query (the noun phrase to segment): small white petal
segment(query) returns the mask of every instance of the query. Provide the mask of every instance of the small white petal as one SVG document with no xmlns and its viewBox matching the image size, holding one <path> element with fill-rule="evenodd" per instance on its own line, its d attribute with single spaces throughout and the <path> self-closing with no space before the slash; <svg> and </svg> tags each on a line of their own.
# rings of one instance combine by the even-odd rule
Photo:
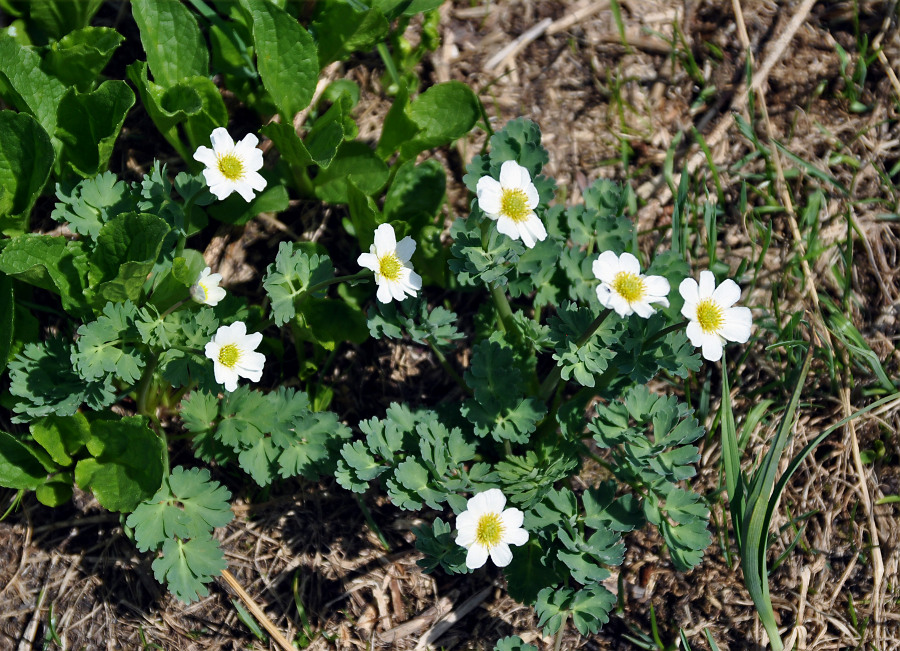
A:
<svg viewBox="0 0 900 651">
<path fill-rule="evenodd" d="M 470 569 L 479 569 L 485 564 L 489 555 L 487 549 L 480 545 L 474 544 L 468 550 L 466 561 L 466 566 Z"/>
<path fill-rule="evenodd" d="M 509 160 L 504 162 L 501 166 L 499 178 L 500 184 L 504 189 L 522 189 L 526 183 L 530 182 L 530 176 L 525 168 L 520 167 L 516 161 Z M 521 173 L 524 169 L 524 174 Z"/>
<path fill-rule="evenodd" d="M 654 276 L 646 276 L 643 278 L 646 292 L 649 296 L 658 297 L 667 297 L 670 292 L 670 285 L 668 280 L 661 276 L 652 275 Z"/>
<path fill-rule="evenodd" d="M 618 256 L 612 251 L 603 251 L 600 255 L 592 264 L 592 270 L 595 277 L 605 283 L 612 283 L 617 273 L 620 271 L 619 260 Z"/>
<path fill-rule="evenodd" d="M 404 263 L 409 262 L 416 249 L 416 243 L 410 236 L 406 236 L 401 241 L 397 242 L 395 253 L 399 260 Z"/>
<path fill-rule="evenodd" d="M 406 298 L 405 292 L 402 283 L 395 281 L 387 281 L 387 285 L 388 285 L 392 296 L 395 300 L 402 301 Z"/>
<path fill-rule="evenodd" d="M 528 532 L 522 528 L 517 528 L 511 530 L 504 535 L 504 542 L 511 545 L 521 546 L 527 543 L 529 536 Z"/>
<path fill-rule="evenodd" d="M 462 528 L 458 526 L 458 533 L 455 542 L 460 546 L 468 548 L 474 544 L 476 539 L 476 530 L 474 526 L 469 528 Z"/>
<path fill-rule="evenodd" d="M 709 361 L 717 362 L 721 359 L 723 351 L 722 339 L 716 334 L 709 333 L 711 334 L 704 334 L 701 348 L 703 357 Z"/>
<path fill-rule="evenodd" d="M 750 309 L 745 307 L 732 307 L 724 310 L 724 324 L 719 333 L 727 340 L 739 343 L 746 343 L 750 338 L 752 323 L 752 315 Z"/>
<path fill-rule="evenodd" d="M 392 226 L 388 223 L 384 223 L 377 228 L 374 235 L 374 244 L 376 248 L 376 252 L 381 256 L 394 252 L 397 244 L 395 232 Z"/>
<path fill-rule="evenodd" d="M 623 318 L 631 315 L 633 312 L 631 305 L 619 294 L 613 291 L 610 296 L 610 302 L 609 307 L 617 312 Z"/>
<path fill-rule="evenodd" d="M 637 258 L 632 254 L 624 251 L 619 257 L 619 264 L 620 270 L 629 273 L 636 275 L 640 275 L 640 264 Z"/>
<path fill-rule="evenodd" d="M 204 146 L 199 146 L 193 156 L 194 159 L 208 167 L 215 167 L 217 164 L 217 158 L 213 150 Z"/>
<path fill-rule="evenodd" d="M 476 195 L 478 199 L 479 208 L 488 215 L 498 215 L 501 209 L 502 192 L 502 188 L 499 182 L 488 176 L 484 176 L 479 179 L 476 189 Z"/>
<path fill-rule="evenodd" d="M 497 231 L 513 239 L 520 239 L 520 232 L 515 222 L 506 216 L 500 215 L 497 219 Z"/>
<path fill-rule="evenodd" d="M 732 279 L 725 279 L 715 290 L 712 295 L 713 300 L 723 309 L 729 308 L 736 303 L 740 299 L 741 293 L 740 287 Z"/>
<path fill-rule="evenodd" d="M 245 175 L 244 180 L 253 190 L 260 192 L 266 188 L 267 182 L 265 178 L 256 171 L 250 171 Z"/>
<path fill-rule="evenodd" d="M 525 222 L 516 222 L 515 225 L 522 241 L 527 248 L 533 248 L 536 243 L 535 239 Z"/>
<path fill-rule="evenodd" d="M 539 241 L 545 240 L 547 236 L 547 232 L 543 223 L 537 215 L 532 211 L 524 223 L 524 227 L 530 232 L 534 240 Z"/>
<path fill-rule="evenodd" d="M 222 127 L 215 128 L 209 137 L 214 150 L 219 155 L 232 153 L 235 143 L 226 129 Z"/>
<path fill-rule="evenodd" d="M 226 294 L 226 290 L 218 286 L 213 286 L 208 288 L 205 304 L 213 307 L 217 306 L 219 302 L 225 298 Z"/>
<path fill-rule="evenodd" d="M 382 280 L 378 285 L 376 293 L 376 296 L 379 301 L 383 303 L 390 303 L 392 299 L 392 294 L 391 289 L 387 281 Z"/>
<path fill-rule="evenodd" d="M 537 189 L 533 183 L 530 182 L 525 185 L 523 189 L 526 195 L 527 200 L 526 205 L 530 210 L 534 210 L 540 202 L 539 194 Z"/>
<path fill-rule="evenodd" d="M 407 281 L 409 287 L 414 290 L 419 291 L 422 287 L 422 279 L 420 275 L 413 271 L 410 271 Z"/>
<path fill-rule="evenodd" d="M 518 529 L 522 526 L 524 519 L 524 513 L 517 508 L 510 508 L 505 510 L 501 513 L 500 518 L 505 529 L 508 530 Z"/>
<path fill-rule="evenodd" d="M 711 271 L 705 270 L 700 272 L 699 293 L 699 298 L 702 299 L 711 297 L 715 289 L 715 276 Z"/>
<path fill-rule="evenodd" d="M 630 304 L 633 311 L 639 316 L 643 318 L 648 318 L 653 315 L 656 311 L 648 302 L 642 301 L 635 301 Z"/>
<path fill-rule="evenodd" d="M 249 182 L 242 180 L 233 183 L 234 188 L 243 199 L 249 204 L 255 197 L 254 190 Z M 266 187 L 264 183 L 262 187 Z"/>
<path fill-rule="evenodd" d="M 679 291 L 686 303 L 696 304 L 700 300 L 697 282 L 692 278 L 686 278 L 679 284 Z M 686 314 L 684 315 L 688 318 L 691 318 Z"/>
<path fill-rule="evenodd" d="M 686 333 L 692 345 L 699 348 L 703 342 L 703 332 L 701 327 L 697 321 L 691 320 L 686 327 Z"/>
<path fill-rule="evenodd" d="M 599 302 L 605 308 L 611 308 L 612 294 L 611 289 L 609 285 L 605 283 L 599 285 L 596 290 Z"/>
<path fill-rule="evenodd" d="M 379 265 L 377 256 L 373 253 L 361 253 L 357 260 L 357 264 L 363 267 L 374 271 L 379 269 Z"/>
<path fill-rule="evenodd" d="M 509 546 L 505 543 L 501 542 L 490 548 L 490 556 L 495 565 L 499 567 L 506 567 L 512 560 L 513 556 Z"/>
</svg>

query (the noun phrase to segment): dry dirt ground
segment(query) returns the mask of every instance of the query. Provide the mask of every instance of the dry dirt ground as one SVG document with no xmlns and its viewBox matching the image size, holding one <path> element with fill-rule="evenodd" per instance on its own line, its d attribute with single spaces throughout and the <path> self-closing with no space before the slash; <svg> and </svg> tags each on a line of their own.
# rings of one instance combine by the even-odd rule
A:
<svg viewBox="0 0 900 651">
<path fill-rule="evenodd" d="M 717 193 L 708 159 L 715 160 L 725 206 L 719 225 L 717 257 L 735 270 L 742 259 L 758 260 L 762 250 L 759 223 L 773 231 L 752 291 L 744 299 L 757 317 L 757 336 L 732 377 L 739 427 L 752 405 L 769 398 L 772 412 L 751 433 L 745 459 L 758 458 L 778 423 L 777 411 L 786 401 L 783 357 L 765 350 L 797 313 L 813 320 L 817 301 L 829 297 L 847 312 L 890 376 L 896 378 L 900 248 L 896 186 L 900 137 L 896 77 L 900 59 L 897 1 L 651 0 L 585 1 L 453 2 L 442 8 L 441 47 L 421 63 L 424 84 L 459 78 L 476 89 L 495 125 L 521 115 L 540 123 L 550 155 L 549 169 L 573 203 L 598 175 L 627 181 L 637 190 L 642 246 L 664 245 L 673 199 L 663 176 L 670 151 L 676 180 L 686 166 L 696 186 Z M 235 522 L 220 532 L 231 572 L 283 633 L 297 639 L 304 609 L 313 637 L 309 649 L 421 649 L 430 641 L 444 649 L 492 649 L 497 638 L 516 633 L 543 651 L 553 646 L 541 633 L 532 610 L 505 597 L 503 578 L 496 570 L 458 577 L 421 574 L 410 528 L 417 520 L 373 495 L 364 497 L 391 547 L 385 552 L 353 497 L 331 481 L 318 485 L 284 483 L 263 494 L 246 494 L 237 502 Z M 210 586 L 210 596 L 188 607 L 168 595 L 153 579 L 149 561 L 123 536 L 119 521 L 81 494 L 70 507 L 50 511 L 29 498 L 0 525 L 0 649 L 43 648 L 52 621 L 65 649 L 188 649 L 276 648 L 256 638 L 238 616 L 232 591 L 221 579 Z M 900 649 L 900 505 L 875 501 L 900 492 L 900 405 L 894 402 L 838 431 L 801 467 L 785 493 L 774 523 L 779 532 L 791 515 L 809 514 L 799 544 L 770 577 L 773 602 L 783 631 L 802 649 Z M 589 640 L 568 629 L 562 649 L 632 649 L 631 628 L 649 631 L 652 605 L 663 641 L 674 644 L 680 627 L 694 649 L 710 649 L 702 630 L 708 629 L 721 649 L 752 649 L 766 641 L 727 542 L 722 498 L 711 497 L 715 540 L 701 566 L 685 576 L 674 571 L 657 537 L 631 535 L 620 584 L 625 609 Z M 345 354 L 335 367 L 336 409 L 353 426 L 359 417 L 381 413 L 391 399 L 432 400 L 447 388 L 430 353 L 413 345 L 372 342 Z M 873 374 L 861 363 L 832 378 L 821 359 L 807 384 L 790 454 L 827 426 L 867 403 Z M 254 249 L 270 258 L 283 232 L 264 219 L 245 228 L 216 231 L 206 254 L 217 259 L 229 284 L 256 293 L 263 269 L 254 263 Z M 745 159 L 757 147 L 737 131 L 733 115 L 753 118 L 762 144 L 771 138 L 850 189 L 845 197 L 785 157 L 787 187 L 766 188 L 779 178 L 758 158 Z M 356 79 L 364 90 L 358 116 L 363 134 L 375 137 L 388 103 L 380 89 L 382 62 L 372 55 L 329 73 Z M 437 154 L 449 171 L 447 219 L 466 205 L 461 168 L 485 140 L 478 131 L 471 138 Z M 715 433 L 704 441 L 696 486 L 711 495 L 720 485 L 720 447 Z M 883 47 L 858 85 L 842 76 L 838 44 L 848 52 L 851 72 L 858 60 L 858 33 Z M 280 222 L 305 237 L 322 235 L 321 220 L 338 218 L 294 207 Z M 124 138 L 117 159 L 123 173 L 145 169 L 150 160 Z M 695 381 L 711 386 L 706 425 L 714 425 L 720 372 L 708 364 Z M 806 268 L 796 263 L 798 242 L 814 226 L 819 236 Z M 826 200 L 811 222 L 802 213 L 806 196 L 820 186 Z M 790 526 L 775 538 L 770 562 L 795 539 Z M 750 45 L 755 92 L 748 98 L 744 41 Z M 793 197 L 801 224 L 796 234 L 784 192 Z M 858 450 L 881 450 L 875 462 L 858 463 Z M 707 263 L 703 244 L 692 247 L 694 267 Z M 703 135 L 711 153 L 699 155 L 692 129 Z M 767 197 L 778 198 L 771 210 L 747 214 Z M 740 211 L 741 181 L 747 181 L 748 208 Z M 850 275 L 849 293 L 834 279 Z M 854 98 L 867 110 L 852 112 Z M 612 7 L 620 8 L 621 32 Z M 12 497 L 2 492 L 2 511 Z M 590 467 L 579 480 L 591 483 Z"/>
</svg>

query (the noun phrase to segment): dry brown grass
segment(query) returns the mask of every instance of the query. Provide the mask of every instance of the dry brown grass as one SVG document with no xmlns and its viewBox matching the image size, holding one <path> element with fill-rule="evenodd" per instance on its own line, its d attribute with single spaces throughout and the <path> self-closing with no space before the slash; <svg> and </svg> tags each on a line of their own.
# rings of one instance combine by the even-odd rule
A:
<svg viewBox="0 0 900 651">
<path fill-rule="evenodd" d="M 744 57 L 731 3 L 709 0 L 620 0 L 627 42 L 623 46 L 607 0 L 524 1 L 475 5 L 458 1 L 443 7 L 442 46 L 422 67 L 425 81 L 463 80 L 477 90 L 496 126 L 521 115 L 540 123 L 550 155 L 548 170 L 574 201 L 598 175 L 626 179 L 647 199 L 637 214 L 640 230 L 665 232 L 671 216 L 671 195 L 661 177 L 666 153 L 676 134 L 695 127 L 709 139 L 728 204 L 720 228 L 718 257 L 736 267 L 740 258 L 755 258 L 760 246 L 737 207 L 741 175 L 732 166 L 753 148 L 734 128 L 731 110 L 751 118 L 744 84 Z M 415 649 L 440 630 L 437 649 L 491 649 L 498 638 L 515 632 L 542 650 L 550 648 L 531 611 L 507 598 L 498 572 L 459 577 L 427 576 L 418 571 L 410 527 L 418 521 L 372 494 L 365 498 L 392 547 L 384 552 L 352 497 L 333 483 L 315 486 L 289 483 L 237 503 L 235 522 L 220 532 L 230 569 L 279 629 L 292 638 L 300 625 L 292 582 L 318 636 L 309 649 Z M 824 251 L 809 263 L 809 287 L 788 270 L 798 252 L 788 209 L 771 214 L 774 237 L 749 303 L 760 318 L 778 303 L 784 321 L 802 309 L 816 311 L 813 293 L 845 298 L 832 273 L 853 224 L 851 317 L 893 378 L 900 364 L 897 350 L 900 248 L 897 222 L 879 216 L 897 210 L 897 192 L 878 175 L 897 162 L 900 150 L 897 102 L 883 62 L 873 63 L 862 96 L 870 112 L 849 113 L 834 42 L 855 53 L 852 23 L 856 2 L 817 2 L 784 47 L 777 42 L 802 3 L 746 0 L 740 2 L 756 67 L 772 61 L 764 91 L 772 137 L 852 189 L 849 198 L 830 193 L 819 221 Z M 0 526 L 0 648 L 42 648 L 51 609 L 65 649 L 139 648 L 194 649 L 275 648 L 252 637 L 228 601 L 234 597 L 220 580 L 202 601 L 186 607 L 164 592 L 113 516 L 104 513 L 86 496 L 79 494 L 71 507 L 49 510 L 29 500 Z M 900 401 L 867 415 L 825 442 L 803 465 L 785 492 L 773 526 L 812 510 L 801 543 L 771 577 L 772 598 L 783 630 L 802 649 L 900 649 L 900 522 L 896 505 L 874 506 L 875 499 L 900 493 Z M 680 626 L 695 649 L 707 649 L 702 630 L 708 627 L 722 649 L 750 649 L 766 641 L 739 573 L 724 555 L 726 515 L 719 500 L 713 508 L 716 538 L 701 566 L 687 575 L 674 572 L 656 536 L 631 535 L 622 574 L 626 611 L 591 640 L 568 631 L 563 649 L 628 649 L 626 621 L 648 631 L 652 603 L 666 640 L 674 641 Z M 426 402 L 446 389 L 433 358 L 415 346 L 380 343 L 350 354 L 336 366 L 336 406 L 350 425 L 401 397 Z M 832 382 L 822 363 L 810 378 L 789 455 L 823 429 L 866 403 L 870 374 L 858 365 Z M 733 379 L 738 423 L 756 401 L 768 397 L 783 405 L 785 369 L 763 350 L 776 339 L 774 326 L 763 330 Z M 284 235 L 268 221 L 248 230 L 222 229 L 211 245 L 234 281 L 258 282 L 263 269 L 244 253 L 250 236 L 269 244 Z M 885 61 L 900 65 L 896 2 L 858 1 L 861 30 L 882 39 Z M 359 117 L 362 134 L 375 135 L 389 103 L 381 98 L 375 58 L 349 71 L 337 68 L 332 75 L 352 75 L 364 88 Z M 458 213 L 467 203 L 460 170 L 485 140 L 478 134 L 438 155 L 448 166 L 450 207 Z M 705 104 L 694 106 L 699 90 L 669 46 L 676 23 L 715 92 Z M 720 448 L 714 435 L 704 444 L 695 487 L 710 494 L 720 486 Z M 299 206 L 281 220 L 307 237 L 322 236 L 322 215 L 305 215 Z M 759 458 L 778 423 L 773 416 L 752 432 L 745 459 Z M 888 462 L 855 464 L 854 436 L 863 450 L 879 438 L 885 442 Z M 706 159 L 681 145 L 674 169 L 694 163 L 696 179 L 709 178 Z M 815 183 L 805 177 L 788 179 L 783 191 L 796 198 Z M 858 168 L 826 160 L 835 150 L 860 162 Z M 776 556 L 794 539 L 790 528 L 773 543 Z M 850 613 L 851 598 L 857 621 L 873 618 L 861 639 Z M 618 162 L 625 142 L 632 152 L 627 170 Z M 722 62 L 710 57 L 707 41 L 722 49 Z M 537 25 L 522 47 L 504 49 Z M 367 374 L 365 393 L 357 380 L 360 364 Z M 716 397 L 718 372 L 708 371 Z M 593 472 L 587 467 L 580 481 L 590 484 Z"/>
</svg>

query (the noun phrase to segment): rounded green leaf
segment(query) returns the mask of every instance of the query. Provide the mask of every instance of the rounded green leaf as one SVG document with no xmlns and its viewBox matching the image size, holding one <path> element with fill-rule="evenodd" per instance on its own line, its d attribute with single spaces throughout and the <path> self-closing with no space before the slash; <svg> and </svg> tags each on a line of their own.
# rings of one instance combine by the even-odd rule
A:
<svg viewBox="0 0 900 651">
<path fill-rule="evenodd" d="M 205 41 L 195 18 L 185 5 L 177 0 L 133 0 L 132 5 L 133 16 L 140 30 L 141 40 L 147 55 L 147 62 L 157 84 L 168 88 L 189 77 L 208 75 L 209 57 Z"/>
<path fill-rule="evenodd" d="M 0 228 L 7 229 L 12 223 L 4 223 L 3 217 L 23 218 L 18 230 L 23 230 L 27 223 L 27 217 L 49 176 L 54 159 L 54 153 L 50 138 L 47 133 L 36 120 L 27 114 L 10 111 L 0 111 L 0 186 L 4 190 L 0 197 Z"/>
<path fill-rule="evenodd" d="M 16 489 L 34 489 L 44 481 L 47 473 L 35 452 L 8 433 L 0 431 L 0 486 Z"/>
</svg>

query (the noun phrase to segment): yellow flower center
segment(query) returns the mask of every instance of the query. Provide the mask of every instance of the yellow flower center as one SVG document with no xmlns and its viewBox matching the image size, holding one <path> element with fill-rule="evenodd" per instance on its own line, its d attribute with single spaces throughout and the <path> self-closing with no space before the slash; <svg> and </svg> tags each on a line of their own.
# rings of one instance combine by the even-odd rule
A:
<svg viewBox="0 0 900 651">
<path fill-rule="evenodd" d="M 475 538 L 478 545 L 485 547 L 489 549 L 501 542 L 504 527 L 498 513 L 487 513 L 480 517 L 477 524 Z"/>
<path fill-rule="evenodd" d="M 697 304 L 696 313 L 696 317 L 699 324 L 704 333 L 718 333 L 724 323 L 724 316 L 722 308 L 712 299 L 703 299 Z"/>
<path fill-rule="evenodd" d="M 636 274 L 624 271 L 619 271 L 613 279 L 612 285 L 613 289 L 623 298 L 630 303 L 639 301 L 645 296 L 645 283 L 643 278 Z"/>
<path fill-rule="evenodd" d="M 379 258 L 379 272 L 381 276 L 390 281 L 395 281 L 399 279 L 401 270 L 403 265 L 394 253 L 389 253 Z"/>
<path fill-rule="evenodd" d="M 244 174 L 244 167 L 242 161 L 232 153 L 218 157 L 218 169 L 227 180 L 234 181 L 239 180 Z"/>
<path fill-rule="evenodd" d="M 221 347 L 219 351 L 218 358 L 219 363 L 230 369 L 234 367 L 240 358 L 240 349 L 234 344 L 228 344 Z"/>
<path fill-rule="evenodd" d="M 503 189 L 501 200 L 501 214 L 511 219 L 516 223 L 526 221 L 531 211 L 527 205 L 528 202 L 526 193 L 520 189 Z"/>
</svg>

